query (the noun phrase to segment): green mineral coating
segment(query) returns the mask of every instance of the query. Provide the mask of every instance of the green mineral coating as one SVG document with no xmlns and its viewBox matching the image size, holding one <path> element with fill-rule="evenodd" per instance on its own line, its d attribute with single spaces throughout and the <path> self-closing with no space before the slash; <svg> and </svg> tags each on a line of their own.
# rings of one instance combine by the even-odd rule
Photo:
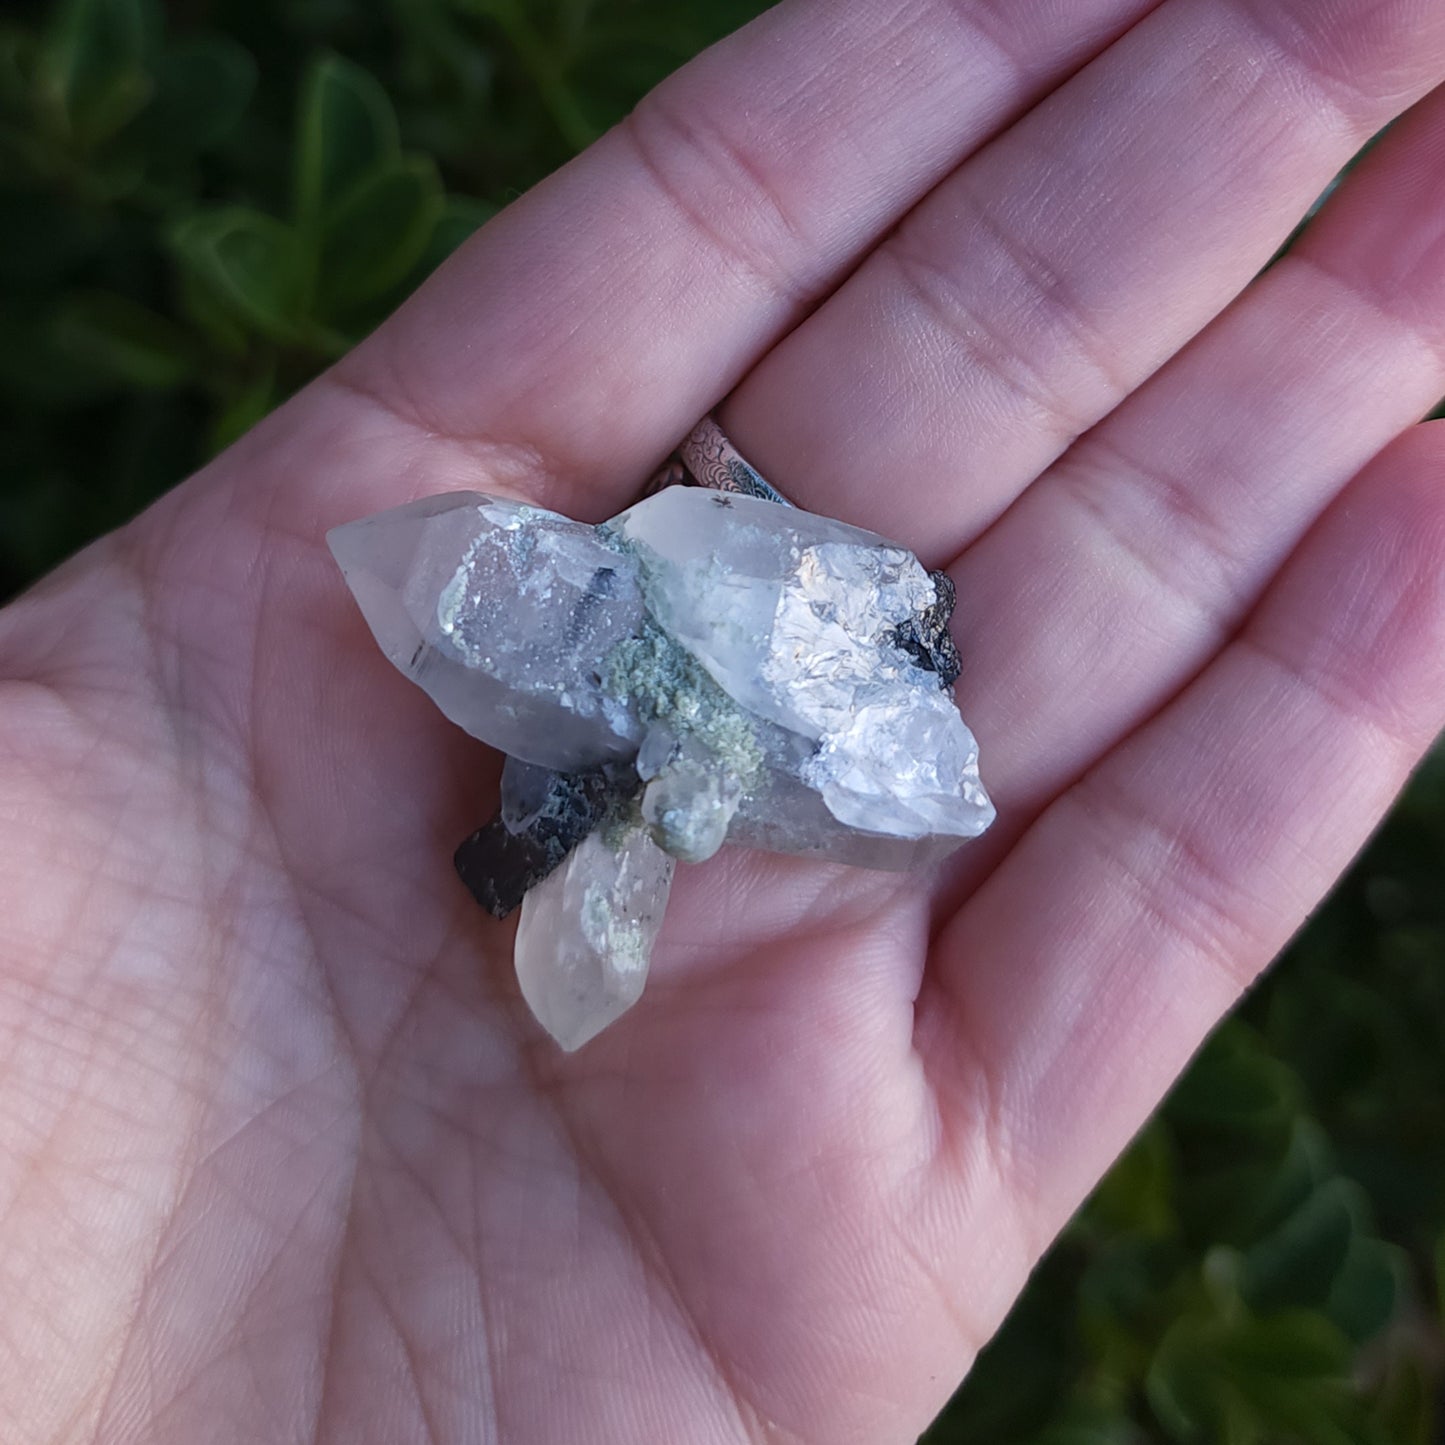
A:
<svg viewBox="0 0 1445 1445">
<path fill-rule="evenodd" d="M 599 833 L 602 840 L 613 852 L 621 852 L 628 842 L 631 834 L 646 827 L 640 811 L 640 793 L 629 797 L 616 799 L 605 815 L 599 827 Z"/>
<path fill-rule="evenodd" d="M 641 635 L 618 643 L 604 660 L 602 672 L 604 690 L 618 699 L 632 702 L 645 722 L 663 722 L 680 735 L 695 738 L 747 788 L 756 780 L 763 766 L 763 754 L 750 718 L 709 675 L 699 661 L 654 622 L 648 620 Z"/>
<path fill-rule="evenodd" d="M 594 884 L 585 889 L 581 911 L 581 922 L 584 933 L 590 943 L 600 954 L 611 959 L 614 970 L 619 973 L 633 973 L 645 967 L 650 950 L 646 931 L 640 921 L 630 919 L 618 912 L 607 890 Z"/>
</svg>

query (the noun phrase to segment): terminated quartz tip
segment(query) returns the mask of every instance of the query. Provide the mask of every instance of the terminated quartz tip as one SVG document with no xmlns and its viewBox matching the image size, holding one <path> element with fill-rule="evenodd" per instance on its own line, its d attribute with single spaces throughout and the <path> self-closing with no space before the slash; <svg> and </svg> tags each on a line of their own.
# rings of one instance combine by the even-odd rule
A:
<svg viewBox="0 0 1445 1445">
<path fill-rule="evenodd" d="M 456 866 L 473 894 L 498 917 L 522 906 L 515 958 L 524 996 L 541 1023 L 566 1048 L 580 1047 L 639 997 L 677 859 L 702 862 L 725 841 L 874 868 L 899 869 L 940 857 L 987 828 L 995 813 L 979 779 L 977 747 L 948 690 L 959 668 L 948 626 L 954 595 L 945 576 L 927 573 L 913 554 L 867 531 L 755 497 L 671 486 L 597 528 L 517 502 L 470 492 L 436 497 L 334 529 L 327 540 L 383 652 L 462 728 L 507 754 L 501 814 L 459 848 Z"/>
</svg>

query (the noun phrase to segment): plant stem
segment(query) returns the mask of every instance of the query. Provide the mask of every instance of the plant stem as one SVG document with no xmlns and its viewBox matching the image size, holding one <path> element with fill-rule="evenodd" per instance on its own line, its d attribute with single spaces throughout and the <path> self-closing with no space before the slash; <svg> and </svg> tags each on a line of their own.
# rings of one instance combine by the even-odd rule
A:
<svg viewBox="0 0 1445 1445">
<path fill-rule="evenodd" d="M 484 0 L 479 7 L 501 28 L 536 87 L 540 98 L 559 133 L 574 151 L 585 149 L 595 138 L 595 130 L 563 75 L 561 66 L 554 58 L 550 49 L 514 0 Z"/>
</svg>

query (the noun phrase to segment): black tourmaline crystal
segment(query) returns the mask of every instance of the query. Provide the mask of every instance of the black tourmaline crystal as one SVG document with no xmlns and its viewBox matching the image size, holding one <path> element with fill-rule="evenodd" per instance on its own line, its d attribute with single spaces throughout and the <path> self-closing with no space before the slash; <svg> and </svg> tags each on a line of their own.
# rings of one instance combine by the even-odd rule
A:
<svg viewBox="0 0 1445 1445">
<path fill-rule="evenodd" d="M 497 918 L 504 918 L 519 906 L 527 892 L 556 869 L 585 837 L 626 805 L 642 786 L 630 764 L 572 773 L 525 767 L 526 804 L 520 809 L 506 805 L 492 820 L 464 841 L 453 856 L 458 875 L 478 902 Z"/>
<path fill-rule="evenodd" d="M 961 660 L 950 632 L 950 623 L 956 600 L 956 588 L 946 572 L 934 571 L 930 576 L 935 588 L 935 602 L 921 615 L 898 627 L 893 635 L 894 644 L 924 670 L 937 673 L 942 688 L 950 688 L 961 673 Z"/>
</svg>

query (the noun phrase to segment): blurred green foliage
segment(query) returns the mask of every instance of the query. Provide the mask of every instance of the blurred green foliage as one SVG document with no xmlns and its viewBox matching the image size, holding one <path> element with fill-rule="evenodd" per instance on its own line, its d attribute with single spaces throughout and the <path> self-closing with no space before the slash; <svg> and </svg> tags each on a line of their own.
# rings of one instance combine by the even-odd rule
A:
<svg viewBox="0 0 1445 1445">
<path fill-rule="evenodd" d="M 658 77 L 760 8 L 756 0 L 228 0 L 61 0 L 8 6 L 0 50 L 0 598 L 173 483 L 352 344 L 487 216 L 610 124 Z M 1045 1261 L 1006 1327 L 928 1437 L 932 1445 L 1113 1445 L 1216 1441 L 1234 1445 L 1427 1445 L 1445 1438 L 1441 1286 L 1445 1247 L 1445 764 L 1428 767 L 1367 854 L 1238 1017 L 1221 1031 Z"/>
<path fill-rule="evenodd" d="M 371 328 L 478 224 L 622 115 L 641 92 L 706 43 L 762 8 L 758 0 L 710 0 L 704 8 L 657 0 L 179 0 L 163 9 L 159 0 L 11 0 L 0 28 L 0 547 L 0 597 L 143 504 L 233 438 Z"/>
</svg>

